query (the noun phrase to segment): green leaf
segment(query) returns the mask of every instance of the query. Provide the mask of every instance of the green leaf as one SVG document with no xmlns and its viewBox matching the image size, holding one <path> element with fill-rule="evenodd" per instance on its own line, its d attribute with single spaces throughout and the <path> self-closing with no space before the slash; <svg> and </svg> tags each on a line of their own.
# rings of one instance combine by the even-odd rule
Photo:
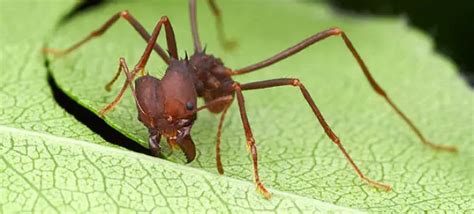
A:
<svg viewBox="0 0 474 214">
<path fill-rule="evenodd" d="M 348 209 L 313 199 L 277 191 L 272 201 L 263 200 L 255 193 L 253 183 L 220 176 L 167 161 L 123 150 L 103 140 L 69 115 L 56 104 L 47 81 L 47 72 L 40 51 L 46 36 L 63 13 L 72 8 L 74 2 L 65 2 L 61 3 L 40 1 L 18 2 L 1 2 L 0 18 L 1 48 L 0 60 L 2 76 L 0 82 L 0 213 L 35 212 L 55 213 L 74 212 L 121 212 L 144 211 L 166 212 L 227 211 L 262 211 L 289 210 L 294 212 L 335 210 L 348 211 Z M 42 22 L 38 29 L 38 20 Z"/>
<path fill-rule="evenodd" d="M 74 1 L 66 1 L 62 4 L 51 2 L 36 1 L 26 2 L 2 1 L 0 13 L 0 69 L 1 73 L 0 84 L 0 125 L 15 128 L 45 133 L 50 133 L 58 136 L 69 137 L 90 141 L 95 143 L 113 146 L 91 131 L 85 126 L 79 123 L 56 103 L 47 81 L 47 71 L 44 65 L 44 57 L 41 52 L 47 34 L 51 32 L 61 15 L 73 8 Z M 37 28 L 39 22 L 43 24 L 41 28 Z"/>
<path fill-rule="evenodd" d="M 177 173 L 165 181 L 183 181 L 179 187 L 170 191 L 188 200 L 190 194 L 211 188 L 211 193 L 220 197 L 221 209 L 244 204 L 256 210 L 284 209 L 279 200 L 288 200 L 288 206 L 294 206 L 296 201 L 308 202 L 308 208 L 333 209 L 329 204 L 320 204 L 319 199 L 335 205 L 373 211 L 407 211 L 436 210 L 466 211 L 473 209 L 473 147 L 473 94 L 457 76 L 454 65 L 434 52 L 430 39 L 409 27 L 401 19 L 353 17 L 336 14 L 324 3 L 294 2 L 281 1 L 277 4 L 264 1 L 245 3 L 221 2 L 227 34 L 238 40 L 240 49 L 231 53 L 224 52 L 217 43 L 213 20 L 206 5 L 200 5 L 199 16 L 201 39 L 208 47 L 208 51 L 222 58 L 230 68 L 239 68 L 265 58 L 323 29 L 338 26 L 345 30 L 373 72 L 375 77 L 397 103 L 433 142 L 454 145 L 460 149 L 459 154 L 435 152 L 424 146 L 399 118 L 370 88 L 349 52 L 339 38 L 329 39 L 283 62 L 260 71 L 237 78 L 240 83 L 282 77 L 299 77 L 312 94 L 328 122 L 339 136 L 349 153 L 367 176 L 393 185 L 393 192 L 380 192 L 362 184 L 334 144 L 327 138 L 296 88 L 279 88 L 245 93 L 250 122 L 258 145 L 261 177 L 276 197 L 267 202 L 253 191 L 251 163 L 245 150 L 245 141 L 237 107 L 231 109 L 225 125 L 222 153 L 226 176 L 215 176 L 214 147 L 217 116 L 202 112 L 192 132 L 199 151 L 197 160 L 188 166 L 85 143 L 53 145 L 67 146 L 57 150 L 93 154 L 119 160 L 116 168 L 142 168 L 154 175 L 167 175 L 161 169 Z M 117 67 L 118 57 L 124 56 L 131 67 L 137 61 L 145 46 L 143 42 L 127 23 L 121 21 L 106 34 L 67 57 L 52 60 L 51 68 L 60 87 L 84 106 L 96 112 L 113 99 L 118 89 L 118 83 L 111 94 L 103 90 L 104 84 L 111 79 Z M 175 29 L 181 56 L 185 50 L 193 52 L 185 2 L 165 1 L 154 2 L 148 1 L 139 3 L 121 2 L 106 5 L 85 13 L 62 26 L 50 44 L 53 47 L 66 47 L 79 39 L 101 24 L 115 12 L 127 9 L 150 30 L 161 15 L 169 15 Z M 136 119 L 136 110 L 131 97 L 128 93 L 125 98 L 106 120 L 120 131 L 143 144 L 147 138 L 146 130 Z M 98 192 L 111 194 L 110 199 L 128 196 L 142 202 L 143 193 L 120 191 L 124 189 L 137 190 L 132 177 L 119 176 L 118 184 Z M 110 163 L 92 160 L 100 176 L 89 176 L 99 181 L 90 183 L 104 185 L 109 177 L 101 169 L 111 169 Z M 192 191 L 184 180 L 184 175 L 220 183 L 217 185 L 200 185 Z M 161 76 L 165 68 L 158 57 L 152 57 L 148 70 L 154 75 Z M 148 178 L 137 170 L 135 174 L 145 185 Z M 89 156 L 71 155 L 82 163 Z M 194 203 L 187 204 L 169 203 L 176 206 L 197 207 Z M 231 196 L 245 193 L 244 200 L 236 200 Z M 131 163 L 148 162 L 151 168 Z M 74 191 L 91 195 L 89 191 L 78 188 Z M 126 207 L 137 208 L 139 204 L 130 202 Z M 79 176 L 73 183 L 86 183 Z M 43 145 L 61 140 L 47 139 Z"/>
<path fill-rule="evenodd" d="M 15 212 L 22 210 L 49 212 L 90 212 L 97 213 L 122 211 L 163 212 L 191 212 L 217 210 L 221 212 L 263 211 L 286 210 L 297 212 L 334 210 L 349 211 L 345 208 L 289 193 L 274 191 L 275 197 L 270 201 L 262 199 L 255 191 L 252 183 L 218 175 L 140 154 L 97 145 L 93 143 L 17 129 L 0 127 L 0 168 L 2 185 L 0 189 L 2 196 L 0 202 L 4 211 Z"/>
</svg>

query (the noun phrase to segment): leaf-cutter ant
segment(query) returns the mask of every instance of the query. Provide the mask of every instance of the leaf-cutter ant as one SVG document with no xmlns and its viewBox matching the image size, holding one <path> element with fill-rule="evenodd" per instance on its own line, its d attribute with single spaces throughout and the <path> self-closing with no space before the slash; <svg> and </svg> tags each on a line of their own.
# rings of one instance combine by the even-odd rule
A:
<svg viewBox="0 0 474 214">
<path fill-rule="evenodd" d="M 333 36 L 340 36 L 347 47 L 354 57 L 371 86 L 406 123 L 424 144 L 434 149 L 454 152 L 458 151 L 455 147 L 434 144 L 429 142 L 409 118 L 398 108 L 372 76 L 367 67 L 344 31 L 336 27 L 315 34 L 267 59 L 239 69 L 233 69 L 226 67 L 220 59 L 206 53 L 201 46 L 197 25 L 196 10 L 196 0 L 189 0 L 189 6 L 191 26 L 194 45 L 194 52 L 190 59 L 186 56 L 183 60 L 178 57 L 177 47 L 172 26 L 167 16 L 161 17 L 150 36 L 140 23 L 127 11 L 122 11 L 115 14 L 102 26 L 80 41 L 69 48 L 62 51 L 51 49 L 45 49 L 46 52 L 59 56 L 72 52 L 91 39 L 101 35 L 120 18 L 126 19 L 147 43 L 146 49 L 135 67 L 130 71 L 124 58 L 120 58 L 119 68 L 113 80 L 105 86 L 108 91 L 123 70 L 126 76 L 126 80 L 116 98 L 99 112 L 102 117 L 117 105 L 121 99 L 127 87 L 131 89 L 138 111 L 138 119 L 149 129 L 149 148 L 152 155 L 157 156 L 160 152 L 160 140 L 163 135 L 172 148 L 179 147 L 184 153 L 188 162 L 193 161 L 196 155 L 196 150 L 190 132 L 198 111 L 207 109 L 214 113 L 221 113 L 217 131 L 216 144 L 216 160 L 218 172 L 223 175 L 223 169 L 220 156 L 220 147 L 222 127 L 226 113 L 236 97 L 247 143 L 247 148 L 251 155 L 253 162 L 255 184 L 265 198 L 271 198 L 270 194 L 261 182 L 258 172 L 257 150 L 251 128 L 247 116 L 244 98 L 242 91 L 284 86 L 292 86 L 298 88 L 327 135 L 336 145 L 361 179 L 370 185 L 379 189 L 389 191 L 391 186 L 368 178 L 361 171 L 344 148 L 339 139 L 326 122 L 313 99 L 301 81 L 295 78 L 284 78 L 259 81 L 242 84 L 233 80 L 232 76 L 249 73 L 271 65 L 291 56 L 320 41 Z M 153 49 L 168 65 L 166 72 L 161 80 L 144 73 L 144 68 Z M 214 0 L 207 0 L 217 20 L 217 26 L 221 43 L 230 46 L 223 33 L 220 13 Z M 159 33 L 164 25 L 168 50 L 168 54 L 156 43 Z M 198 108 L 196 105 L 197 97 L 202 97 L 206 104 Z M 139 75 L 133 87 L 132 81 Z"/>
</svg>

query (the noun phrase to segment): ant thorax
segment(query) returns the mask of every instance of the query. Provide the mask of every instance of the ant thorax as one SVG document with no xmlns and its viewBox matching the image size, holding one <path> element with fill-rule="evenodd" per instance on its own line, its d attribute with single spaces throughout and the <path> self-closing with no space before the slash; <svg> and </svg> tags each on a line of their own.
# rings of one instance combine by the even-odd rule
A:
<svg viewBox="0 0 474 214">
<path fill-rule="evenodd" d="M 203 51 L 194 53 L 189 60 L 189 64 L 191 72 L 195 75 L 195 81 L 194 83 L 198 96 L 204 98 L 205 102 L 208 102 L 224 96 L 233 95 L 234 91 L 232 85 L 234 82 L 230 76 L 230 69 L 224 66 L 224 65 L 220 59 L 213 56 L 207 54 Z M 224 105 L 222 106 L 217 105 L 208 109 L 212 112 L 222 112 Z"/>
</svg>

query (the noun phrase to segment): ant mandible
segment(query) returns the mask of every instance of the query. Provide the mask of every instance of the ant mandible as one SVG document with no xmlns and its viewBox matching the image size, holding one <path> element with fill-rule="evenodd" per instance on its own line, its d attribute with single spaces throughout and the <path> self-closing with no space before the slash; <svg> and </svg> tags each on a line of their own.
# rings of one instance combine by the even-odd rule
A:
<svg viewBox="0 0 474 214">
<path fill-rule="evenodd" d="M 310 94 L 301 81 L 295 78 L 283 78 L 260 81 L 242 84 L 233 80 L 232 76 L 249 73 L 271 65 L 291 56 L 320 41 L 332 36 L 341 36 L 343 41 L 361 68 L 363 73 L 375 92 L 384 98 L 389 105 L 415 133 L 424 144 L 434 149 L 454 152 L 458 151 L 455 147 L 439 145 L 429 142 L 411 121 L 394 103 L 387 94 L 374 79 L 360 56 L 344 31 L 336 27 L 315 34 L 295 45 L 267 59 L 239 69 L 231 69 L 225 66 L 220 59 L 206 53 L 202 48 L 198 31 L 196 13 L 196 0 L 189 0 L 189 9 L 194 48 L 194 54 L 189 58 L 179 59 L 173 29 L 168 17 L 164 16 L 159 20 L 150 36 L 140 23 L 127 11 L 122 11 L 114 15 L 98 29 L 85 38 L 69 48 L 62 51 L 51 49 L 44 50 L 58 56 L 68 54 L 93 38 L 101 35 L 120 18 L 126 19 L 147 43 L 146 49 L 135 67 L 130 71 L 124 58 L 120 58 L 118 71 L 112 80 L 106 86 L 106 90 L 110 91 L 111 85 L 115 82 L 122 71 L 127 75 L 125 82 L 115 99 L 98 113 L 103 116 L 117 105 L 121 99 L 127 87 L 131 89 L 138 111 L 138 119 L 149 129 L 149 148 L 152 155 L 157 156 L 160 152 L 160 142 L 161 136 L 166 137 L 168 144 L 174 148 L 180 148 L 184 153 L 188 163 L 194 160 L 197 152 L 190 133 L 198 111 L 207 109 L 214 113 L 221 113 L 217 131 L 216 144 L 216 161 L 218 172 L 223 175 L 223 169 L 220 156 L 220 148 L 222 128 L 226 113 L 236 96 L 247 143 L 247 148 L 251 155 L 253 162 L 255 184 L 266 199 L 272 197 L 260 180 L 258 172 L 257 150 L 251 128 L 247 116 L 244 98 L 242 91 L 284 86 L 291 86 L 298 87 L 327 135 L 336 145 L 361 179 L 370 185 L 379 189 L 389 191 L 391 186 L 368 178 L 361 171 L 344 148 L 339 139 L 326 122 Z M 144 73 L 144 68 L 153 49 L 168 65 L 166 72 L 161 80 Z M 221 44 L 228 48 L 232 48 L 232 43 L 226 40 L 223 32 L 220 12 L 214 0 L 208 0 L 211 9 L 217 20 L 218 37 Z M 168 54 L 156 43 L 159 33 L 164 25 L 168 50 Z M 205 105 L 198 108 L 196 105 L 197 97 L 204 97 Z M 135 88 L 131 83 L 137 75 L 141 75 L 135 81 Z"/>
</svg>

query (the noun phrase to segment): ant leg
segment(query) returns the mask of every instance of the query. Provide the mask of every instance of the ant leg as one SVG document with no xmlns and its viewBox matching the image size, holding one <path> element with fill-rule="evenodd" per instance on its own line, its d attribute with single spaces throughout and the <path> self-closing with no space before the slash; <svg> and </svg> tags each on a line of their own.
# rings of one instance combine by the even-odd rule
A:
<svg viewBox="0 0 474 214">
<path fill-rule="evenodd" d="M 233 101 L 234 97 L 230 95 L 226 96 L 220 97 L 210 101 L 207 101 L 206 104 L 198 108 L 191 112 L 190 113 L 194 114 L 197 112 L 210 107 L 217 105 L 221 105 L 224 103 L 225 105 L 220 118 L 217 132 L 216 141 L 216 161 L 217 167 L 219 174 L 223 174 L 224 173 L 221 161 L 220 150 L 221 137 L 222 129 L 223 124 L 226 113 Z"/>
<path fill-rule="evenodd" d="M 119 68 L 111 81 L 108 82 L 105 86 L 105 90 L 108 92 L 112 91 L 111 90 L 112 85 L 113 85 L 120 75 L 121 70 L 121 66 L 119 64 Z M 122 59 L 123 58 L 120 58 L 120 64 Z"/>
<path fill-rule="evenodd" d="M 223 166 L 221 161 L 220 148 L 222 131 L 222 127 L 224 122 L 225 116 L 231 104 L 230 102 L 224 109 L 221 115 L 218 126 L 216 138 L 216 164 L 219 174 L 224 174 Z"/>
<path fill-rule="evenodd" d="M 170 54 L 174 59 L 178 59 L 177 49 L 174 32 L 170 22 L 167 16 L 163 16 L 158 23 L 155 28 L 152 36 L 148 42 L 147 47 L 138 64 L 135 66 L 133 74 L 131 78 L 133 80 L 136 74 L 141 71 L 143 74 L 143 69 L 148 60 L 151 52 L 151 48 L 155 48 L 157 38 L 161 29 L 162 24 L 166 25 L 165 26 L 165 30 L 168 49 Z M 105 89 L 108 91 L 110 91 L 113 84 L 117 79 L 119 75 L 120 71 L 118 71 L 110 82 L 106 84 Z M 156 32 L 156 37 L 154 36 Z"/>
<path fill-rule="evenodd" d="M 92 39 L 100 36 L 104 34 L 119 18 L 123 18 L 129 22 L 132 26 L 140 35 L 147 42 L 150 38 L 149 34 L 144 28 L 129 12 L 125 10 L 115 14 L 99 28 L 93 31 L 86 37 L 65 50 L 59 50 L 47 48 L 42 49 L 44 52 L 52 54 L 56 56 L 63 56 L 77 49 Z M 168 65 L 170 60 L 167 53 L 157 44 L 153 46 L 155 51 Z"/>
<path fill-rule="evenodd" d="M 227 39 L 225 33 L 221 14 L 220 9 L 219 9 L 215 0 L 208 0 L 208 3 L 210 7 L 212 12 L 216 19 L 216 24 L 217 34 L 219 42 L 224 48 L 224 49 L 229 51 L 234 49 L 237 45 L 235 41 Z"/>
<path fill-rule="evenodd" d="M 135 67 L 131 77 L 132 81 L 138 72 L 142 72 L 148 60 L 152 50 L 156 46 L 156 42 L 162 26 L 163 24 L 165 27 L 165 31 L 167 43 L 168 50 L 170 54 L 173 59 L 178 59 L 177 47 L 175 37 L 174 31 L 169 20 L 168 16 L 162 16 L 157 24 L 154 29 L 152 35 L 149 40 L 146 48 L 140 60 Z M 105 89 L 109 92 L 111 87 L 118 77 L 120 72 L 117 72 L 113 79 L 108 83 L 106 84 Z"/>
<path fill-rule="evenodd" d="M 241 88 L 239 83 L 235 82 L 237 83 L 234 83 L 233 87 L 236 93 L 240 113 L 246 137 L 247 143 L 247 149 L 251 154 L 253 162 L 254 172 L 254 181 L 257 187 L 260 192 L 265 198 L 270 199 L 271 195 L 261 182 L 258 173 L 258 166 L 257 151 L 255 143 L 250 125 L 248 121 L 247 115 L 245 107 L 245 103 Z"/>
<path fill-rule="evenodd" d="M 143 110 L 140 105 L 136 96 L 135 90 L 132 84 L 133 79 L 125 60 L 122 56 L 119 60 L 119 66 L 117 74 L 115 80 L 119 75 L 122 70 L 125 73 L 126 77 L 124 84 L 119 92 L 119 93 L 113 101 L 106 106 L 100 110 L 99 115 L 102 117 L 116 106 L 120 101 L 123 96 L 127 86 L 129 86 L 132 92 L 132 96 L 133 96 L 138 108 L 138 110 L 145 114 Z"/>
<path fill-rule="evenodd" d="M 133 79 L 135 75 L 139 72 L 143 70 L 150 56 L 151 52 L 156 44 L 157 39 L 161 30 L 161 28 L 164 24 L 168 49 L 170 54 L 172 58 L 177 59 L 178 59 L 177 49 L 174 32 L 168 17 L 166 16 L 162 16 L 156 25 L 154 29 L 150 39 L 149 39 L 146 47 L 144 52 L 141 57 L 138 63 L 136 64 L 132 73 L 132 79 Z"/>
<path fill-rule="evenodd" d="M 298 79 L 283 78 L 281 79 L 276 79 L 243 84 L 240 86 L 242 90 L 248 90 L 261 89 L 280 86 L 298 86 L 300 89 L 302 94 L 314 113 L 324 130 L 327 135 L 338 147 L 361 179 L 365 182 L 374 187 L 387 191 L 391 191 L 391 186 L 386 184 L 381 183 L 370 179 L 364 176 L 353 160 L 342 145 L 339 139 L 326 122 L 311 96 L 307 90 L 304 86 Z"/>
<path fill-rule="evenodd" d="M 341 36 L 345 44 L 361 68 L 366 78 L 376 93 L 383 97 L 385 100 L 391 107 L 405 122 L 418 137 L 422 143 L 436 150 L 443 150 L 451 152 L 457 152 L 457 148 L 453 146 L 441 145 L 434 144 L 427 140 L 421 132 L 407 116 L 398 108 L 372 76 L 364 62 L 345 33 L 340 28 L 333 28 L 320 32 L 285 50 L 265 60 L 243 68 L 231 71 L 231 75 L 238 75 L 254 71 L 271 65 L 297 53 L 317 42 L 332 36 Z"/>
<path fill-rule="evenodd" d="M 127 66 L 122 66 L 123 59 L 121 59 L 121 66 L 119 69 L 118 74 L 120 71 L 120 69 L 124 68 L 126 72 L 127 78 L 119 93 L 114 100 L 114 101 L 102 109 L 99 113 L 102 117 L 111 110 L 119 103 L 122 98 L 126 88 L 129 84 L 132 89 L 133 95 L 139 109 L 144 114 L 143 110 L 140 106 L 137 99 L 133 88 L 131 85 L 131 83 L 139 72 L 143 70 L 150 56 L 152 50 L 155 44 L 160 32 L 163 25 L 165 25 L 165 31 L 166 31 L 168 47 L 172 54 L 174 49 L 176 52 L 176 45 L 173 30 L 169 21 L 168 17 L 163 16 L 158 22 L 154 29 L 151 37 L 144 52 L 139 61 L 135 66 L 132 72 L 129 72 Z M 108 87 L 117 79 L 118 75 L 116 74 L 114 78 L 111 82 L 105 86 Z"/>
<path fill-rule="evenodd" d="M 226 113 L 228 110 L 233 101 L 234 97 L 230 95 L 226 96 L 223 96 L 210 101 L 207 101 L 205 105 L 202 106 L 195 109 L 194 111 L 190 112 L 190 113 L 194 114 L 197 112 L 207 108 L 207 109 L 212 106 L 225 104 L 224 109 L 222 112 L 219 122 L 216 139 L 216 161 L 217 167 L 219 174 L 223 174 L 224 173 L 221 161 L 220 150 L 221 137 L 222 129 L 223 124 Z"/>
<path fill-rule="evenodd" d="M 144 111 L 139 102 L 134 88 L 132 84 L 132 76 L 129 70 L 125 60 L 122 56 L 119 61 L 119 68 L 116 76 L 118 76 L 122 70 L 126 74 L 126 79 L 122 88 L 112 103 L 109 104 L 100 111 L 99 114 L 102 117 L 109 111 L 113 109 L 118 103 L 123 96 L 127 86 L 129 86 L 132 92 L 132 95 L 134 99 L 138 109 L 143 115 L 148 115 Z M 159 143 L 160 143 L 161 135 L 151 128 L 150 131 L 149 141 L 148 139 L 150 154 L 156 157 L 160 157 L 161 153 L 161 149 Z"/>
<path fill-rule="evenodd" d="M 131 82 L 128 77 L 130 73 L 127 65 L 124 58 L 122 56 L 119 60 L 119 67 L 116 74 L 114 78 L 114 82 L 117 79 L 121 71 L 124 71 L 127 77 L 121 89 L 118 94 L 112 102 L 107 105 L 99 111 L 99 116 L 102 117 L 103 117 L 118 104 L 121 99 L 122 98 L 127 87 L 129 84 L 131 87 Z M 109 82 L 108 86 L 110 84 Z"/>
</svg>

